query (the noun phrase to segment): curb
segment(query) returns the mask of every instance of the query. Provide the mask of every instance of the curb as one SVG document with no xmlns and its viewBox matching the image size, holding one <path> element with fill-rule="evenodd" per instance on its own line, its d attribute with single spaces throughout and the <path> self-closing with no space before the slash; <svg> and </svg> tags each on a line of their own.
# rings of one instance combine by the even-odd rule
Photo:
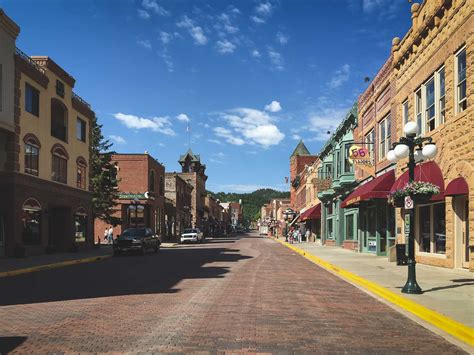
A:
<svg viewBox="0 0 474 355">
<path fill-rule="evenodd" d="M 326 269 L 370 292 L 403 309 L 435 327 L 451 335 L 469 346 L 474 347 L 474 329 L 432 310 L 425 307 L 409 299 L 397 294 L 378 284 L 363 278 L 346 270 L 336 266 L 299 248 L 274 238 L 273 239 L 277 242 L 303 256 L 314 263 L 321 266 Z"/>
<path fill-rule="evenodd" d="M 111 257 L 111 255 L 101 255 L 103 256 L 98 256 L 79 259 L 70 260 L 61 262 L 36 266 L 20 269 L 9 271 L 4 272 L 0 272 L 0 278 L 7 277 L 15 276 L 45 270 L 58 268 L 71 265 L 86 263 L 103 260 Z"/>
</svg>

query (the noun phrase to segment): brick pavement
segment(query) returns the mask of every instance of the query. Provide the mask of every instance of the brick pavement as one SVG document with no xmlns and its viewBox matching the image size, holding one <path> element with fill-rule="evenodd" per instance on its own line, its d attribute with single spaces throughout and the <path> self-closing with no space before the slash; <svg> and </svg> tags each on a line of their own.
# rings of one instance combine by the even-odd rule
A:
<svg viewBox="0 0 474 355">
<path fill-rule="evenodd" d="M 252 237 L 213 241 L 200 245 L 182 245 L 145 256 L 128 256 L 109 259 L 98 263 L 77 265 L 4 279 L 0 283 L 0 352 L 9 350 L 18 353 L 73 352 L 191 352 L 196 351 L 271 352 L 430 353 L 463 353 L 460 349 L 363 292 L 322 269 L 282 246 L 267 239 Z"/>
</svg>

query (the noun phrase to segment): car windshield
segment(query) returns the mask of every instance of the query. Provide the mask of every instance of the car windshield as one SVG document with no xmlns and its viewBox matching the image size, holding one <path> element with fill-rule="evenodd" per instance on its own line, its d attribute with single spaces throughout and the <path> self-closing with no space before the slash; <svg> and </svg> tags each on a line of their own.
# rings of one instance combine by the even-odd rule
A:
<svg viewBox="0 0 474 355">
<path fill-rule="evenodd" d="M 122 234 L 122 236 L 135 237 L 139 237 L 137 238 L 144 237 L 146 233 L 146 229 L 142 228 L 133 228 L 129 229 L 126 229 Z"/>
<path fill-rule="evenodd" d="M 197 230 L 195 229 L 186 229 L 185 228 L 184 233 L 197 233 Z"/>
</svg>

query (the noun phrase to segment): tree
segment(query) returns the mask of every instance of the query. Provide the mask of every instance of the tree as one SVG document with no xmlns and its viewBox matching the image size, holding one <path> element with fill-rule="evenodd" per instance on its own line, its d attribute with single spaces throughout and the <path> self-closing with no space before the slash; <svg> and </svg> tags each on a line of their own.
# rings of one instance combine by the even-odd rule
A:
<svg viewBox="0 0 474 355">
<path fill-rule="evenodd" d="M 116 224 L 116 219 L 112 215 L 117 204 L 115 201 L 118 197 L 116 169 L 111 159 L 114 152 L 110 150 L 112 143 L 105 139 L 102 133 L 102 125 L 98 124 L 96 116 L 92 121 L 91 128 L 90 157 L 91 189 L 93 193 L 92 201 L 93 205 L 93 212 L 94 218 L 99 218 L 111 224 Z"/>
</svg>

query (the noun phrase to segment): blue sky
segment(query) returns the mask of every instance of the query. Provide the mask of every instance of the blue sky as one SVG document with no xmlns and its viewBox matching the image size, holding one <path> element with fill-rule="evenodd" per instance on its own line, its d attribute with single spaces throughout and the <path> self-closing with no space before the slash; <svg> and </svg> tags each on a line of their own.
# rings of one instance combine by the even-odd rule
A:
<svg viewBox="0 0 474 355">
<path fill-rule="evenodd" d="M 392 37 L 403 37 L 410 25 L 410 4 L 405 0 L 279 0 L 192 1 L 168 0 L 43 0 L 0 0 L 0 6 L 22 27 L 17 46 L 28 54 L 50 56 L 76 79 L 75 92 L 91 104 L 104 127 L 104 134 L 113 141 L 116 152 L 141 153 L 147 151 L 166 166 L 167 171 L 179 171 L 178 157 L 188 149 L 188 143 L 207 166 L 208 179 L 207 188 L 213 191 L 229 191 L 246 192 L 262 187 L 271 187 L 282 190 L 288 189 L 283 178 L 289 174 L 289 156 L 301 137 L 312 153 L 318 153 L 328 136 L 326 132 L 334 129 L 365 87 L 364 77 L 373 77 L 389 55 Z"/>
</svg>

